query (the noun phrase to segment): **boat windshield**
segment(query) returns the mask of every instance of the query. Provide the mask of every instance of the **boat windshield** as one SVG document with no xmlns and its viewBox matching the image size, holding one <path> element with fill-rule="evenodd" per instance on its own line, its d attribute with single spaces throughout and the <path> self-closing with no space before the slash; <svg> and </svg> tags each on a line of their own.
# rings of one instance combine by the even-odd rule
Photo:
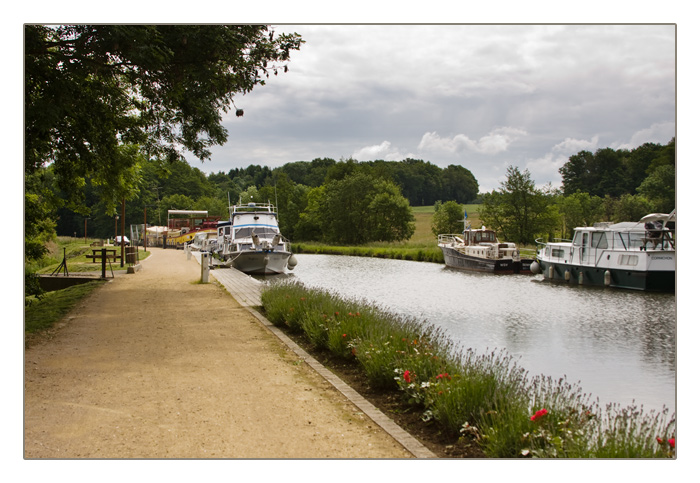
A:
<svg viewBox="0 0 700 483">
<path fill-rule="evenodd" d="M 256 235 L 260 237 L 273 237 L 280 232 L 272 228 L 266 227 L 244 227 L 239 229 L 235 230 L 235 238 L 242 238 L 251 237 L 254 229 Z"/>
</svg>

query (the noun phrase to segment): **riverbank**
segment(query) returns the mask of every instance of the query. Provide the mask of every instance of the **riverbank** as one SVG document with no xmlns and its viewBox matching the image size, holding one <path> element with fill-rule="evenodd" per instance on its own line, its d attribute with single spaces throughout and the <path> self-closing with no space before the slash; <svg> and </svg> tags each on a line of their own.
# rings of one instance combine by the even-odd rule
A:
<svg viewBox="0 0 700 483">
<path fill-rule="evenodd" d="M 648 412 L 635 405 L 625 406 L 614 404 L 600 405 L 575 384 L 543 375 L 531 378 L 505 350 L 482 355 L 469 350 L 456 353 L 452 350 L 452 341 L 434 327 L 410 317 L 396 315 L 374 305 L 291 281 L 273 284 L 263 290 L 262 301 L 267 318 L 280 327 L 302 338 L 327 361 L 337 365 L 385 400 L 393 397 L 394 411 L 418 415 L 426 425 L 422 428 L 452 439 L 451 447 L 465 456 L 479 454 L 500 458 L 534 457 L 595 458 L 662 458 L 675 456 L 675 416 L 665 412 Z"/>
<path fill-rule="evenodd" d="M 154 249 L 138 273 L 119 277 L 97 289 L 60 323 L 52 337 L 25 350 L 24 455 L 27 459 L 120 458 L 408 458 L 410 453 L 366 417 L 260 325 L 252 315 L 216 284 L 199 284 L 200 264 L 187 260 L 182 251 Z"/>
</svg>

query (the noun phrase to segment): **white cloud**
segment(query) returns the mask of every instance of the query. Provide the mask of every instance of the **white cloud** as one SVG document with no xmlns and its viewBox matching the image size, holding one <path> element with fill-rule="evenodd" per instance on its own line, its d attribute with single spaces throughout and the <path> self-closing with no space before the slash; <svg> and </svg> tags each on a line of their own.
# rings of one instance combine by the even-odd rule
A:
<svg viewBox="0 0 700 483">
<path fill-rule="evenodd" d="M 583 150 L 592 151 L 598 150 L 599 136 L 595 135 L 590 140 L 567 138 L 553 147 L 551 151 L 571 155 L 575 154 Z"/>
<path fill-rule="evenodd" d="M 654 123 L 649 127 L 633 133 L 628 143 L 619 144 L 618 149 L 633 149 L 646 143 L 650 143 L 667 144 L 675 135 L 676 124 L 672 121 L 666 121 L 668 122 Z"/>
<path fill-rule="evenodd" d="M 446 137 L 442 137 L 436 132 L 426 132 L 423 136 L 417 148 L 422 151 L 432 151 L 452 153 L 456 153 L 464 151 L 469 151 L 481 154 L 492 155 L 507 151 L 511 143 L 528 134 L 525 130 L 509 127 L 495 129 L 488 134 L 476 140 L 472 140 L 466 134 L 458 134 L 451 138 Z"/>
<path fill-rule="evenodd" d="M 377 145 L 366 146 L 352 153 L 352 158 L 359 161 L 387 160 L 388 161 L 400 161 L 413 156 L 410 152 L 405 154 L 398 149 L 393 147 L 390 142 L 385 140 L 381 144 Z"/>
</svg>

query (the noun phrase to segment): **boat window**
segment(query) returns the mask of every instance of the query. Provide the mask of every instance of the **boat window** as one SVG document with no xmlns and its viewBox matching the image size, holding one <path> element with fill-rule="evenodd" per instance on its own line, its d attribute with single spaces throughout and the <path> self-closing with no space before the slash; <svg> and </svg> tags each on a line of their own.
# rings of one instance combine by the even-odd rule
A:
<svg viewBox="0 0 700 483">
<path fill-rule="evenodd" d="M 552 249 L 552 257 L 561 258 L 565 257 L 564 256 L 564 250 L 559 248 L 560 249 Z"/>
<path fill-rule="evenodd" d="M 595 248 L 599 248 L 603 249 L 608 247 L 607 240 L 604 232 L 594 232 L 592 235 L 592 246 Z"/>
<path fill-rule="evenodd" d="M 481 234 L 482 233 L 479 232 L 475 233 L 474 241 L 476 242 L 480 242 L 481 240 Z"/>
<path fill-rule="evenodd" d="M 631 255 L 621 254 L 623 255 L 619 255 L 618 262 L 621 265 L 632 266 L 636 266 L 638 263 L 638 256 L 636 255 Z"/>
<path fill-rule="evenodd" d="M 576 231 L 574 236 L 573 243 L 573 245 L 578 246 L 582 245 L 581 244 L 581 237 L 582 233 L 580 231 Z"/>
<path fill-rule="evenodd" d="M 585 247 L 587 247 L 588 246 L 589 234 L 587 233 L 583 233 L 582 245 Z"/>
</svg>

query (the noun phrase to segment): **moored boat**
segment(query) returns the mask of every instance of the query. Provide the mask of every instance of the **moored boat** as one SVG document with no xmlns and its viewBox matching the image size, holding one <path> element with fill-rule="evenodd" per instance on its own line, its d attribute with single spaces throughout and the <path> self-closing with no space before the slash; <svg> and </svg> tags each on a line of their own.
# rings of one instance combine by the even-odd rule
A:
<svg viewBox="0 0 700 483">
<path fill-rule="evenodd" d="M 245 273 L 265 275 L 284 273 L 286 269 L 292 270 L 296 265 L 296 259 L 291 252 L 291 243 L 280 233 L 277 216 L 274 206 L 269 203 L 254 203 L 240 204 L 230 207 L 230 217 L 228 221 L 220 221 L 217 228 L 217 241 L 216 248 L 212 253 L 218 264 L 237 269 Z"/>
<path fill-rule="evenodd" d="M 522 259 L 518 248 L 515 243 L 506 242 L 502 243 L 498 240 L 494 231 L 483 227 L 479 229 L 473 229 L 468 224 L 462 234 L 442 234 L 438 236 L 438 245 L 442 251 L 446 266 L 453 268 L 499 274 L 529 274 L 533 259 Z"/>
<path fill-rule="evenodd" d="M 186 210 L 168 210 L 167 233 L 166 245 L 170 247 L 183 248 L 185 244 L 191 243 L 197 234 L 202 233 L 215 233 L 220 217 L 216 216 L 209 216 L 208 211 Z"/>
<path fill-rule="evenodd" d="M 587 285 L 604 286 L 639 290 L 673 292 L 675 288 L 676 252 L 675 228 L 676 224 L 676 214 L 674 209 L 670 214 L 653 213 L 644 217 L 638 222 L 606 223 L 597 223 L 590 227 L 575 227 L 573 240 L 563 240 L 546 243 L 538 240 L 537 262 L 531 267 L 534 273 L 543 273 L 545 279 Z"/>
</svg>

